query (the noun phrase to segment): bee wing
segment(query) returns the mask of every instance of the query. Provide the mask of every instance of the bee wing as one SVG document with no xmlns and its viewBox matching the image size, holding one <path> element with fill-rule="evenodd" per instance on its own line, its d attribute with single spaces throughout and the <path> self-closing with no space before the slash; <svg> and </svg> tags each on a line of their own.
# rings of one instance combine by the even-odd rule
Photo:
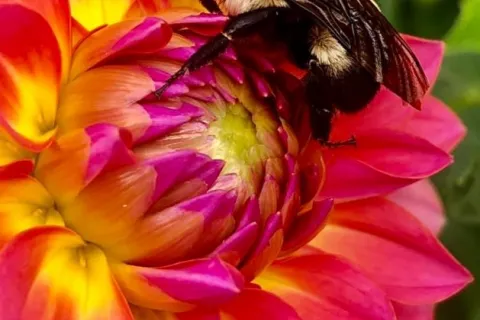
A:
<svg viewBox="0 0 480 320">
<path fill-rule="evenodd" d="M 286 0 L 291 7 L 300 9 L 308 14 L 322 27 L 326 28 L 332 35 L 353 57 L 359 63 L 374 77 L 377 82 L 381 83 L 408 103 L 415 107 L 420 108 L 421 100 L 429 87 L 428 81 L 418 60 L 408 45 L 371 0 Z"/>
</svg>

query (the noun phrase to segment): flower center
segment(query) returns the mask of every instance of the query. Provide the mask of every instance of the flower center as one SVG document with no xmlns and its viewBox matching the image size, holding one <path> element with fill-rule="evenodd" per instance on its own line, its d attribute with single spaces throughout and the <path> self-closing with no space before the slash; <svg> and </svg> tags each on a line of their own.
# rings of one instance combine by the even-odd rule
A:
<svg viewBox="0 0 480 320">
<path fill-rule="evenodd" d="M 232 105 L 228 105 L 223 114 L 216 121 L 212 123 L 209 132 L 215 136 L 216 138 L 213 144 L 212 153 L 212 157 L 216 159 L 223 159 L 226 163 L 224 173 L 235 173 L 244 176 L 246 170 L 257 162 L 265 160 L 267 156 L 265 146 L 261 143 L 257 137 L 257 130 L 251 114 L 242 104 L 238 103 Z"/>
</svg>

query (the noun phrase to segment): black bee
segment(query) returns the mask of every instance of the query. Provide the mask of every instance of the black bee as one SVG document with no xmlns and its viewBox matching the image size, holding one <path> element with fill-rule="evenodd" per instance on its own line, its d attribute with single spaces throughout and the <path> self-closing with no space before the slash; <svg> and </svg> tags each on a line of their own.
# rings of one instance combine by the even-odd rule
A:
<svg viewBox="0 0 480 320">
<path fill-rule="evenodd" d="M 328 146 L 355 144 L 355 139 L 333 142 L 329 140 L 332 120 L 337 110 L 346 113 L 352 113 L 363 109 L 375 95 L 382 84 L 415 108 L 420 108 L 422 98 L 428 88 L 428 82 L 421 66 L 410 48 L 384 16 L 373 0 L 200 0 L 207 10 L 229 15 L 230 19 L 225 26 L 223 32 L 214 37 L 201 48 L 154 94 L 158 97 L 178 78 L 188 72 L 204 66 L 226 49 L 230 42 L 243 39 L 253 34 L 261 33 L 265 30 L 270 30 L 269 34 L 264 37 L 268 40 L 282 41 L 286 43 L 292 56 L 292 60 L 301 68 L 308 70 L 305 80 L 306 95 L 311 107 L 310 111 L 311 127 L 314 138 Z"/>
</svg>

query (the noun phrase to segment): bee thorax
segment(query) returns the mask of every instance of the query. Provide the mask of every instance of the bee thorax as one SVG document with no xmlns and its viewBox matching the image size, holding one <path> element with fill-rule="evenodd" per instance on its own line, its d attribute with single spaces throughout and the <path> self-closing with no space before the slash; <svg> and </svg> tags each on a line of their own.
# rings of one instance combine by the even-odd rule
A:
<svg viewBox="0 0 480 320">
<path fill-rule="evenodd" d="M 311 54 L 315 57 L 319 64 L 328 66 L 332 73 L 336 74 L 346 70 L 351 67 L 352 61 L 347 52 L 335 38 L 326 30 L 318 28 L 314 28 L 311 32 Z"/>
</svg>

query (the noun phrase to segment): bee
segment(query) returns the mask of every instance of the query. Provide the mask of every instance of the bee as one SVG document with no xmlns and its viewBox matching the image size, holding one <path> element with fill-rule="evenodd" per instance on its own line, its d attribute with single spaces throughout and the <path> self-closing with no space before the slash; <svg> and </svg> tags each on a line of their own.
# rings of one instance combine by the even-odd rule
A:
<svg viewBox="0 0 480 320">
<path fill-rule="evenodd" d="M 374 0 L 200 0 L 204 7 L 212 13 L 222 13 L 231 17 L 221 33 L 212 38 L 187 60 L 184 65 L 154 94 L 158 97 L 177 79 L 186 73 L 197 69 L 210 62 L 225 50 L 231 42 L 236 42 L 266 30 L 274 30 L 263 37 L 268 41 L 272 39 L 284 42 L 289 50 L 293 62 L 299 67 L 307 71 L 304 80 L 306 97 L 310 107 L 310 124 L 313 137 L 326 146 L 332 147 L 357 143 L 354 137 L 345 141 L 330 142 L 333 118 L 337 112 L 354 113 L 364 109 L 383 85 L 413 107 L 420 109 L 422 98 L 430 85 L 418 60 L 408 45 L 381 12 Z"/>
</svg>

